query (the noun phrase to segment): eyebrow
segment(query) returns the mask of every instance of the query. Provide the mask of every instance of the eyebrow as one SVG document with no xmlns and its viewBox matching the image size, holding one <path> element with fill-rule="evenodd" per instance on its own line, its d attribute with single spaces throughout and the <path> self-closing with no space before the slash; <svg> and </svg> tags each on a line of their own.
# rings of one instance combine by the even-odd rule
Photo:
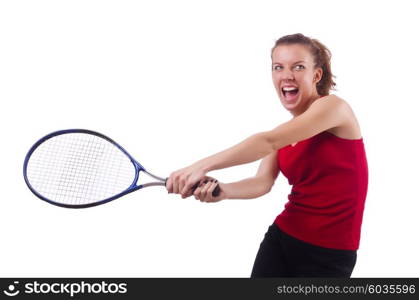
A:
<svg viewBox="0 0 419 300">
<path fill-rule="evenodd" d="M 298 61 L 294 63 L 292 64 L 294 65 L 300 63 L 306 63 L 306 61 Z M 277 62 L 273 62 L 273 64 L 283 64 L 278 62 Z"/>
</svg>

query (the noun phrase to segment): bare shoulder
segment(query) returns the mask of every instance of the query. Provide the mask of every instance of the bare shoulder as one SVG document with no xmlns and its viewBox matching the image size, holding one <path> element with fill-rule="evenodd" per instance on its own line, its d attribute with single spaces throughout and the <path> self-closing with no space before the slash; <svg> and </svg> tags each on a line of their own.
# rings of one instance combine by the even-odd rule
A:
<svg viewBox="0 0 419 300">
<path fill-rule="evenodd" d="M 343 99 L 342 98 L 337 96 L 337 95 L 332 94 L 330 95 L 324 96 L 319 98 L 315 101 L 312 103 L 312 107 L 319 107 L 331 109 L 333 112 L 337 109 L 343 109 L 347 106 L 349 106 L 347 102 Z"/>
<path fill-rule="evenodd" d="M 358 139 L 362 138 L 361 130 L 357 119 L 350 105 L 347 101 L 336 95 L 330 95 L 326 97 L 330 104 L 331 105 L 340 111 L 343 118 L 342 125 L 332 128 L 327 131 L 341 138 L 346 139 Z"/>
</svg>

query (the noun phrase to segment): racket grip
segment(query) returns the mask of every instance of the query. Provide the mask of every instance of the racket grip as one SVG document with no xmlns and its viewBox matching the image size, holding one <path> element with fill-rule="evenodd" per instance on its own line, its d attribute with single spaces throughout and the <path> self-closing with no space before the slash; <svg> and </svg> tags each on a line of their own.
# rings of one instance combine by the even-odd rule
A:
<svg viewBox="0 0 419 300">
<path fill-rule="evenodd" d="M 218 197 L 221 191 L 220 188 L 219 184 L 217 184 L 217 185 L 213 191 L 212 194 L 213 197 Z"/>
<path fill-rule="evenodd" d="M 217 184 L 217 185 L 213 191 L 212 194 L 213 197 L 218 197 L 221 191 L 220 188 L 219 184 Z M 199 183 L 196 183 L 192 188 L 193 192 L 197 188 Z M 166 185 L 168 178 L 166 178 L 164 184 L 165 182 L 165 186 Z"/>
<path fill-rule="evenodd" d="M 221 191 L 219 185 L 218 183 L 212 193 L 213 198 L 214 197 L 218 197 Z M 195 184 L 192 188 L 192 189 L 194 192 L 196 188 L 197 188 L 199 184 L 199 182 Z M 207 183 L 206 179 L 204 182 L 205 183 Z"/>
</svg>

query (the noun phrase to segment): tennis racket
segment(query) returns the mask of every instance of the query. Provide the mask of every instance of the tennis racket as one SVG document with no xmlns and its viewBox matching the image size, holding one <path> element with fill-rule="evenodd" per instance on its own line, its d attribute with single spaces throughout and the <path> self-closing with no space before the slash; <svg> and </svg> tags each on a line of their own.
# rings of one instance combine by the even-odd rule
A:
<svg viewBox="0 0 419 300">
<path fill-rule="evenodd" d="M 51 204 L 68 208 L 86 208 L 106 203 L 143 188 L 153 186 L 165 186 L 167 178 L 163 178 L 150 173 L 123 148 L 113 140 L 100 133 L 83 129 L 72 129 L 53 132 L 40 139 L 30 149 L 24 160 L 23 172 L 25 181 L 30 190 L 39 198 Z M 157 181 L 140 184 L 138 183 L 141 171 Z M 215 198 L 221 192 L 218 185 L 212 193 Z M 193 188 L 197 187 L 197 183 Z"/>
</svg>

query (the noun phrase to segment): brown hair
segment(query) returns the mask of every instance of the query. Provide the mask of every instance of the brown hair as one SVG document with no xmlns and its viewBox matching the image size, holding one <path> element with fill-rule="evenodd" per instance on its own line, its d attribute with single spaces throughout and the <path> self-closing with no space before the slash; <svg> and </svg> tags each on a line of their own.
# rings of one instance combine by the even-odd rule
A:
<svg viewBox="0 0 419 300">
<path fill-rule="evenodd" d="M 280 45 L 284 45 L 299 44 L 307 46 L 312 55 L 314 59 L 315 65 L 315 69 L 319 67 L 323 70 L 323 74 L 321 80 L 317 84 L 316 88 L 319 95 L 323 96 L 328 95 L 330 90 L 335 90 L 336 83 L 333 80 L 334 76 L 331 71 L 331 52 L 327 47 L 317 40 L 307 37 L 300 33 L 296 33 L 298 34 L 287 35 L 280 38 L 276 41 L 274 46 L 271 51 L 271 59 L 274 49 Z"/>
</svg>

